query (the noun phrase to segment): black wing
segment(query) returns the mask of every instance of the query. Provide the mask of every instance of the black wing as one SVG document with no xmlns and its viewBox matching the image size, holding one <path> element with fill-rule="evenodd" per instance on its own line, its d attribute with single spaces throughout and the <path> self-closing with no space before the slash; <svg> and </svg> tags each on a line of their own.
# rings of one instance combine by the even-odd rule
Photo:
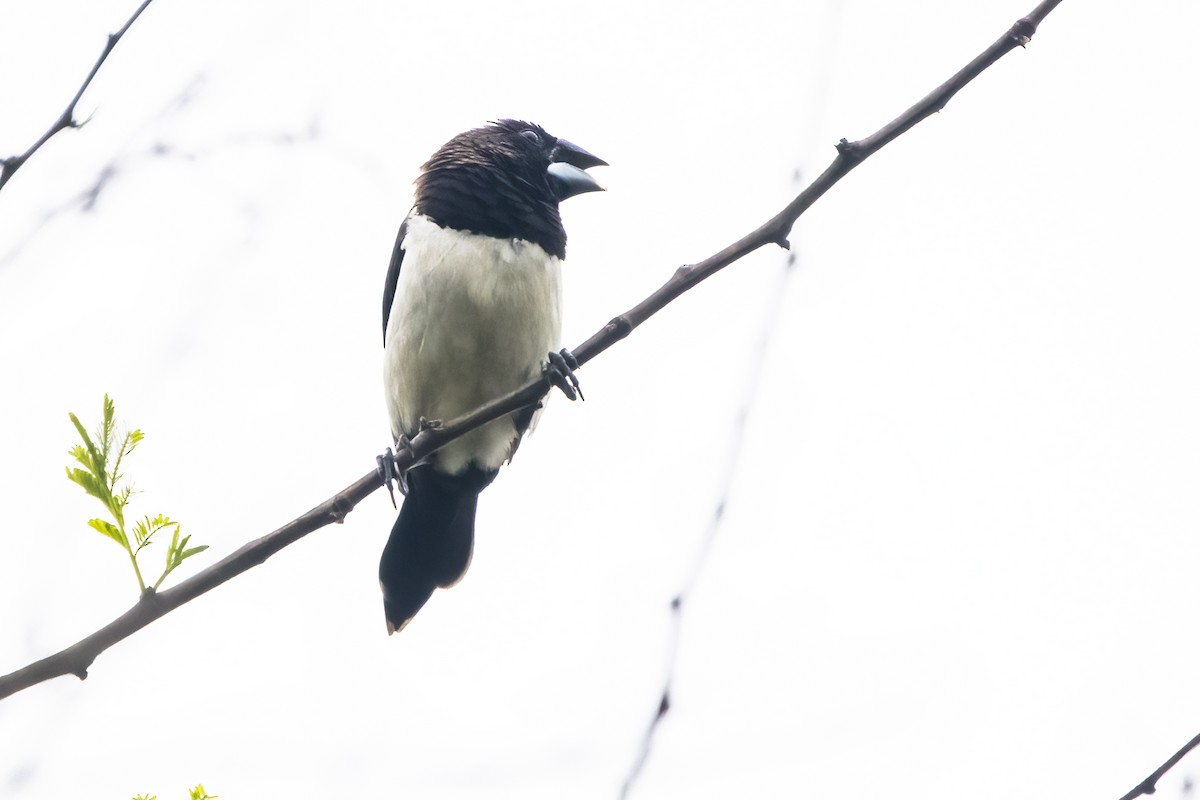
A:
<svg viewBox="0 0 1200 800">
<path fill-rule="evenodd" d="M 382 313 L 382 319 L 384 342 L 386 347 L 386 335 L 390 313 L 393 303 L 404 254 L 403 245 L 407 230 L 407 216 L 399 230 L 391 258 L 386 278 L 383 298 Z"/>
</svg>

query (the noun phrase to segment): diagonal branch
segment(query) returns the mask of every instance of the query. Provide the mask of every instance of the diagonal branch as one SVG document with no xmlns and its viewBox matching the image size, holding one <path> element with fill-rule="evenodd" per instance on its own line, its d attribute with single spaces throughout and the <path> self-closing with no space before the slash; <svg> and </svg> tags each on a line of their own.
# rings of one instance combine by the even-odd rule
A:
<svg viewBox="0 0 1200 800">
<path fill-rule="evenodd" d="M 1041 22 L 1062 0 L 1044 0 L 1028 15 L 1019 20 L 1000 38 L 965 67 L 923 99 L 875 133 L 854 143 L 843 139 L 837 144 L 838 155 L 826 170 L 778 214 L 756 230 L 712 256 L 696 264 L 680 267 L 669 281 L 639 305 L 614 320 L 573 352 L 581 365 L 629 334 L 636 327 L 686 291 L 730 264 L 767 244 L 789 248 L 787 236 L 800 216 L 835 184 L 866 159 L 921 121 L 942 109 L 956 93 L 1001 57 L 1017 47 L 1025 47 Z"/>
<path fill-rule="evenodd" d="M 100 55 L 67 107 L 49 128 L 24 153 L 8 157 L 0 161 L 0 190 L 28 159 L 55 135 L 65 129 L 81 127 L 83 123 L 78 122 L 74 117 L 76 107 L 82 96 L 110 54 L 123 36 L 153 0 L 145 0 L 118 31 L 109 35 L 105 46 Z"/>
<path fill-rule="evenodd" d="M 1151 795 L 1155 793 L 1157 788 L 1156 783 L 1186 755 L 1200 744 L 1200 733 L 1193 738 L 1157 769 L 1135 787 L 1119 799 L 1122 800 L 1132 800 L 1143 795 Z"/>
<path fill-rule="evenodd" d="M 629 335 L 635 328 L 701 281 L 768 243 L 788 247 L 787 235 L 798 218 L 838 181 L 875 152 L 930 115 L 941 109 L 958 91 L 1006 53 L 1029 42 L 1039 23 L 1062 0 L 1045 0 L 979 56 L 938 88 L 870 137 L 854 142 L 841 141 L 832 164 L 776 216 L 743 238 L 699 263 L 679 267 L 665 284 L 632 309 L 616 317 L 573 352 L 581 366 Z M 358 503 L 382 486 L 374 471 L 300 517 L 269 534 L 248 543 L 215 564 L 165 591 L 146 593 L 135 606 L 108 625 L 70 647 L 0 678 L 0 699 L 51 678 L 72 674 L 85 679 L 89 667 L 100 653 L 174 609 L 255 566 L 312 531 L 342 520 Z M 449 442 L 493 420 L 538 403 L 551 386 L 544 377 L 438 427 L 423 430 L 396 457 L 396 467 L 401 473 Z"/>
</svg>

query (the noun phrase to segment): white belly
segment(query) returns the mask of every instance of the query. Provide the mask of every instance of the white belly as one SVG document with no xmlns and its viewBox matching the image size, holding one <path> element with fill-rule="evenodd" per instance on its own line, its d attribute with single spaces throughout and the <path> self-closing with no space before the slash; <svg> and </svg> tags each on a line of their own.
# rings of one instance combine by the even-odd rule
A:
<svg viewBox="0 0 1200 800">
<path fill-rule="evenodd" d="M 540 246 L 520 240 L 505 240 L 447 230 L 418 215 L 409 219 L 402 264 L 385 337 L 384 377 L 393 436 L 416 434 L 420 418 L 450 420 L 520 386 L 539 374 L 549 352 L 559 348 L 561 329 L 561 266 L 559 258 L 547 254 Z M 512 418 L 507 416 L 452 442 L 434 456 L 440 470 L 458 474 L 472 462 L 484 469 L 497 469 L 511 454 L 520 437 Z"/>
</svg>

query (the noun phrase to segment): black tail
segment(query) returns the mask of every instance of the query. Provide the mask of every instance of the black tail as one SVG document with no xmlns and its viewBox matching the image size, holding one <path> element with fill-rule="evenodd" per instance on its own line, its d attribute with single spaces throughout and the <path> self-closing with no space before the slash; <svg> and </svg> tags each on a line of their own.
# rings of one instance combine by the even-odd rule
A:
<svg viewBox="0 0 1200 800">
<path fill-rule="evenodd" d="M 422 465 L 407 472 L 408 491 L 382 556 L 379 573 L 389 634 L 401 630 L 424 605 L 437 587 L 449 587 L 462 578 L 470 563 L 473 547 L 475 515 L 478 495 L 495 477 L 496 471 L 484 471 L 473 467 L 458 475 L 450 475 L 436 471 L 432 465 Z"/>
</svg>

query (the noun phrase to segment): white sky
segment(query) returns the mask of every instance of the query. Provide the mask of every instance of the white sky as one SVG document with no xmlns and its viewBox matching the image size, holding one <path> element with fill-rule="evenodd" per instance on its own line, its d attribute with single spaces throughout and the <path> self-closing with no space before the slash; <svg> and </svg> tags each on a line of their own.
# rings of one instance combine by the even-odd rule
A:
<svg viewBox="0 0 1200 800">
<path fill-rule="evenodd" d="M 685 608 L 673 700 L 634 798 L 1118 798 L 1200 729 L 1197 685 L 1200 435 L 1197 101 L 1196 2 L 1064 1 L 1033 40 L 838 185 L 792 232 L 799 264 L 785 279 L 783 253 L 762 251 L 704 284 L 581 372 L 587 403 L 553 402 L 536 435 L 481 501 L 475 561 L 465 583 L 434 598 L 402 636 L 386 638 L 375 570 L 394 512 L 378 492 L 340 527 L 325 529 L 101 655 L 86 682 L 63 678 L 0 702 L 0 798 L 181 797 L 198 781 L 224 798 L 615 798 L 658 700 L 671 631 L 668 603 L 687 581 L 725 481 L 738 413 L 772 307 L 779 303 L 722 527 Z M 123 553 L 84 524 L 101 508 L 63 477 L 72 410 L 94 422 L 105 391 L 148 437 L 131 463 L 141 513 L 167 512 L 209 550 L 184 575 L 298 515 L 370 470 L 388 435 L 381 393 L 379 300 L 387 259 L 419 165 L 447 137 L 494 117 L 526 117 L 606 158 L 606 192 L 569 201 L 566 346 L 574 346 L 671 275 L 759 225 L 830 161 L 837 139 L 867 136 L 959 68 L 1034 6 L 1032 0 L 805 3 L 308 3 L 157 0 L 121 44 L 79 107 L 89 126 L 57 136 L 0 194 L 0 404 L 7 445 L 0 463 L 0 673 L 77 641 L 128 608 L 136 593 Z M 22 151 L 59 112 L 135 0 L 0 0 L 0 152 Z M 1158 797 L 1176 798 L 1200 764 L 1195 755 L 1162 780 Z M 116 173 L 88 212 L 78 199 L 110 165 Z"/>
</svg>

